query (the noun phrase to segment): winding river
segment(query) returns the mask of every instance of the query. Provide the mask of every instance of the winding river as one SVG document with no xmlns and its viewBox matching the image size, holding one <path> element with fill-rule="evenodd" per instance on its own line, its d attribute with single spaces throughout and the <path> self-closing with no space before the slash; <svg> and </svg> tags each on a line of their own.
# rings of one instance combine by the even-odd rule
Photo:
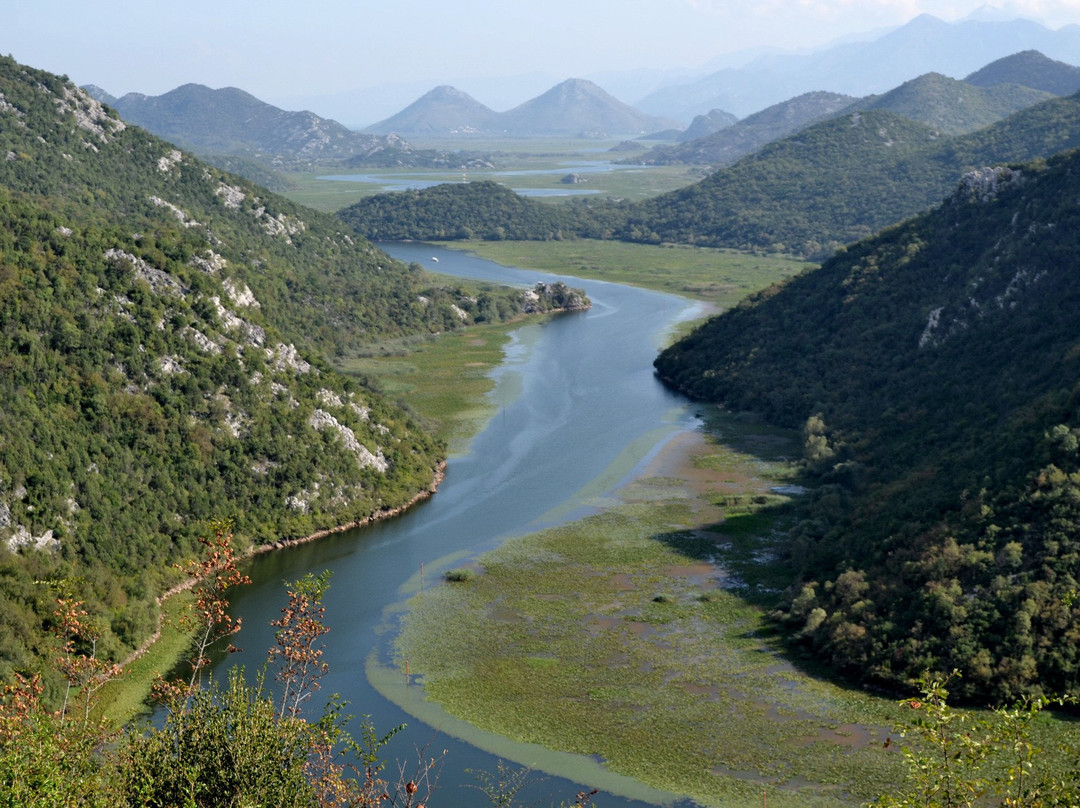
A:
<svg viewBox="0 0 1080 808">
<path fill-rule="evenodd" d="M 604 806 L 637 806 L 669 801 L 669 797 L 609 773 L 593 760 L 549 753 L 465 730 L 436 710 L 411 709 L 422 721 L 398 705 L 422 700 L 421 689 L 379 668 L 402 601 L 424 583 L 422 569 L 428 569 L 426 585 L 431 586 L 440 569 L 495 546 L 505 539 L 586 514 L 674 435 L 697 426 L 689 403 L 657 383 L 650 364 L 671 326 L 700 312 L 699 305 L 677 297 L 608 283 L 562 277 L 566 283 L 586 288 L 593 309 L 524 325 L 515 331 L 504 362 L 494 373 L 496 414 L 463 455 L 450 458 L 446 478 L 436 495 L 399 518 L 256 559 L 249 571 L 255 583 L 237 594 L 233 612 L 244 618 L 243 653 L 228 658 L 253 670 L 261 665 L 274 636 L 269 625 L 285 602 L 282 581 L 329 569 L 334 573 L 326 601 L 328 626 L 326 657 L 330 669 L 319 695 L 337 693 L 350 702 L 349 713 L 370 716 L 380 731 L 408 723 L 385 753 L 392 759 L 416 758 L 416 747 L 446 754 L 435 803 L 445 808 L 485 801 L 479 793 L 458 787 L 477 784 L 469 769 L 494 772 L 500 759 L 542 769 L 546 776 L 522 797 L 525 804 L 559 804 L 583 788 L 602 788 Z M 501 266 L 471 255 L 421 244 L 394 244 L 383 247 L 395 257 L 446 274 L 513 285 L 555 280 L 551 275 Z"/>
</svg>

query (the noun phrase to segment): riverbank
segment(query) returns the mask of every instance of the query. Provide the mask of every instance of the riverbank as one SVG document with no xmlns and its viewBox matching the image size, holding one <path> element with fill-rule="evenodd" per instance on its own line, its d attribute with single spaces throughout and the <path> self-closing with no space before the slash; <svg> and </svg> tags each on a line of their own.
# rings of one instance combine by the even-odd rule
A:
<svg viewBox="0 0 1080 808">
<path fill-rule="evenodd" d="M 776 491 L 792 481 L 790 459 L 798 452 L 798 437 L 750 419 L 708 412 L 709 430 L 682 432 L 671 438 L 595 516 L 510 541 L 466 564 L 473 574 L 414 595 L 396 644 L 397 664 L 403 669 L 405 658 L 429 699 L 468 725 L 521 742 L 602 760 L 608 769 L 634 777 L 655 789 L 688 796 L 703 804 L 760 805 L 763 791 L 774 806 L 843 806 L 863 804 L 901 780 L 900 755 L 883 751 L 882 743 L 901 714 L 893 702 L 810 677 L 789 661 L 766 615 L 786 577 L 782 556 L 788 497 Z M 522 764 L 543 766 L 540 756 Z"/>
<path fill-rule="evenodd" d="M 157 596 L 158 616 L 154 632 L 121 662 L 121 676 L 107 683 L 100 693 L 98 709 L 106 719 L 118 725 L 126 724 L 145 711 L 155 681 L 176 668 L 189 648 L 191 636 L 177 628 L 177 621 L 185 605 L 181 598 L 201 583 L 201 579 L 188 578 Z M 401 506 L 382 508 L 361 519 L 318 531 L 306 536 L 249 546 L 239 557 L 240 562 L 268 553 L 286 550 L 314 542 L 327 537 L 397 517 L 434 495 L 445 478 L 447 462 L 443 459 L 432 471 L 432 482 Z"/>
</svg>

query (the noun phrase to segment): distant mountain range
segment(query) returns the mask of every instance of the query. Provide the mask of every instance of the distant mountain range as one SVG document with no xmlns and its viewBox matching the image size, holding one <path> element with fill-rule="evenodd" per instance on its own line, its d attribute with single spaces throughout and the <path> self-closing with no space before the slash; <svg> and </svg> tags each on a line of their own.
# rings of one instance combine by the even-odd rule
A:
<svg viewBox="0 0 1080 808">
<path fill-rule="evenodd" d="M 730 164 L 772 142 L 799 130 L 814 122 L 839 112 L 859 100 L 843 94 L 813 91 L 776 104 L 705 136 L 683 142 L 674 146 L 657 146 L 643 157 L 635 157 L 633 161 L 657 165 L 686 163 L 718 166 Z"/>
<path fill-rule="evenodd" d="M 995 61 L 961 81 L 936 73 L 929 73 L 911 80 L 883 94 L 859 99 L 835 93 L 807 93 L 771 106 L 713 134 L 675 146 L 658 146 L 640 160 L 652 164 L 694 163 L 717 166 L 729 165 L 769 143 L 831 116 L 858 110 L 887 110 L 932 127 L 946 134 L 962 134 L 980 129 L 1023 109 L 1058 95 L 1070 94 L 1080 89 L 1080 68 L 1051 59 L 1036 51 L 1025 51 Z"/>
<path fill-rule="evenodd" d="M 122 118 L 174 143 L 202 155 L 233 155 L 260 159 L 273 164 L 289 167 L 316 162 L 360 157 L 395 164 L 412 164 L 414 150 L 404 139 L 393 135 L 381 136 L 353 131 L 339 123 L 305 111 L 285 111 L 236 88 L 213 89 L 199 84 L 186 84 L 160 96 L 130 93 L 117 99 L 98 87 L 90 85 L 85 88 L 92 96 L 116 109 Z"/>
<path fill-rule="evenodd" d="M 366 128 L 365 132 L 378 135 L 427 136 L 472 135 L 478 134 L 520 136 L 559 136 L 601 138 L 617 135 L 640 135 L 679 125 L 675 121 L 646 114 L 618 100 L 593 83 L 582 79 L 568 79 L 539 96 L 503 113 L 492 110 L 465 93 L 448 86 L 436 87 L 396 115 Z"/>
<path fill-rule="evenodd" d="M 995 21 L 975 20 L 947 23 L 926 13 L 872 41 L 842 44 L 807 55 L 774 55 L 758 58 L 740 67 L 720 70 L 698 80 L 662 88 L 635 102 L 635 106 L 647 113 L 689 121 L 696 115 L 718 107 L 742 117 L 806 92 L 826 90 L 860 97 L 884 92 L 918 76 L 932 72 L 960 78 L 995 60 L 1021 51 L 1035 49 L 1053 59 L 1074 62 L 1080 53 L 1080 25 L 1068 25 L 1054 31 L 1029 20 Z"/>
</svg>

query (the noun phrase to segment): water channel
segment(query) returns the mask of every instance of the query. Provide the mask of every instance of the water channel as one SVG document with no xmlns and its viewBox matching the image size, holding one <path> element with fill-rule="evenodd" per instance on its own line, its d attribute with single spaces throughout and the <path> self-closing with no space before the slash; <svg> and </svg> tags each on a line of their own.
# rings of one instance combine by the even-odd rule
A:
<svg viewBox="0 0 1080 808">
<path fill-rule="evenodd" d="M 639 787 L 634 781 L 610 774 L 594 760 L 550 753 L 462 730 L 453 720 L 425 710 L 421 721 L 398 705 L 422 700 L 422 689 L 374 664 L 383 661 L 399 604 L 420 585 L 422 566 L 429 570 L 425 586 L 437 585 L 437 571 L 451 559 L 456 564 L 509 538 L 588 513 L 602 496 L 620 485 L 673 435 L 697 426 L 690 404 L 657 383 L 650 364 L 672 325 L 701 312 L 697 304 L 677 297 L 623 286 L 504 267 L 469 254 L 420 244 L 382 245 L 395 257 L 445 274 L 512 285 L 559 279 L 587 290 L 593 309 L 526 324 L 515 331 L 491 396 L 497 412 L 463 455 L 450 458 L 446 478 L 436 495 L 399 518 L 257 559 L 249 571 L 254 581 L 234 598 L 234 613 L 244 618 L 243 653 L 227 660 L 257 670 L 274 638 L 268 621 L 277 617 L 285 599 L 282 581 L 329 569 L 334 573 L 326 602 L 329 627 L 325 659 L 331 667 L 319 695 L 337 693 L 350 702 L 349 713 L 369 716 L 383 732 L 403 722 L 410 726 L 390 744 L 388 758 L 416 758 L 415 748 L 427 745 L 433 753 L 447 752 L 435 802 L 443 808 L 484 804 L 484 796 L 463 786 L 477 783 L 467 769 L 495 771 L 499 759 L 543 770 L 545 778 L 533 786 L 525 804 L 557 805 L 583 788 L 602 788 L 604 806 L 640 806 L 670 801 L 668 796 Z"/>
</svg>

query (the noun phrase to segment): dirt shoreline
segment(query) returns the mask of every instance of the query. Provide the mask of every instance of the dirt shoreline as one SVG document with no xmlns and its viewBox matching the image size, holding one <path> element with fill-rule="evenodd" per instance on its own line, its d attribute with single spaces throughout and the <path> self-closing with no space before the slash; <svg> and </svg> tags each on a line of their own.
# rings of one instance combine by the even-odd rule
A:
<svg viewBox="0 0 1080 808">
<path fill-rule="evenodd" d="M 434 495 L 445 477 L 447 463 L 444 459 L 434 468 L 432 482 L 425 488 L 415 494 L 408 502 L 393 508 L 384 507 L 364 518 L 330 528 L 320 530 L 303 537 L 275 541 L 251 546 L 240 556 L 239 560 L 247 559 L 270 552 L 274 552 L 313 542 L 331 535 L 370 525 L 402 514 L 410 508 Z M 158 615 L 156 627 L 151 636 L 119 663 L 121 669 L 125 669 L 132 663 L 144 656 L 161 637 L 164 618 L 163 606 L 170 598 L 193 588 L 201 582 L 202 578 L 188 578 L 157 596 Z"/>
</svg>

